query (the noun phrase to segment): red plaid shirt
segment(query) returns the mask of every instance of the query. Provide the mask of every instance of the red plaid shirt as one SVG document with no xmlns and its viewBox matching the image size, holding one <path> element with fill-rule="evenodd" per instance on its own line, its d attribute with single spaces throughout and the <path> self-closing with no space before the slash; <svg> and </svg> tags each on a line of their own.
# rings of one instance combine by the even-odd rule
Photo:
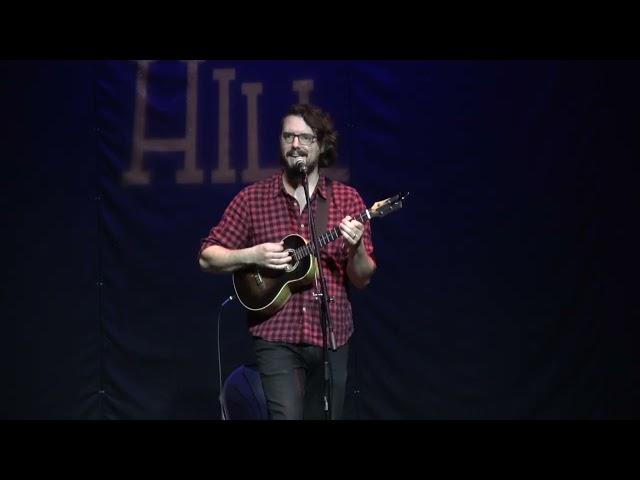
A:
<svg viewBox="0 0 640 480">
<path fill-rule="evenodd" d="M 285 192 L 281 171 L 275 175 L 244 188 L 230 203 L 219 222 L 202 241 L 200 251 L 212 245 L 219 245 L 228 249 L 240 249 L 267 242 L 278 242 L 289 234 L 296 233 L 306 239 L 310 239 L 308 224 L 308 206 L 301 213 L 297 201 Z M 284 307 L 269 317 L 249 314 L 249 329 L 251 334 L 269 341 L 322 346 L 323 339 L 320 321 L 320 302 L 314 299 L 313 294 L 321 288 L 315 282 L 291 296 Z M 353 333 L 352 308 L 348 297 L 346 268 L 348 257 L 348 247 L 344 238 L 340 237 L 321 249 L 321 260 L 329 295 L 335 297 L 335 301 L 330 303 L 331 317 L 337 346 L 343 346 Z M 337 226 L 344 217 L 363 213 L 366 207 L 361 197 L 354 188 L 332 180 L 332 198 L 328 210 L 327 230 Z M 326 178 L 322 173 L 310 200 L 314 218 L 316 214 L 318 194 L 326 198 Z M 363 238 L 364 246 L 368 254 L 373 257 L 373 248 L 370 225 L 367 221 Z"/>
</svg>

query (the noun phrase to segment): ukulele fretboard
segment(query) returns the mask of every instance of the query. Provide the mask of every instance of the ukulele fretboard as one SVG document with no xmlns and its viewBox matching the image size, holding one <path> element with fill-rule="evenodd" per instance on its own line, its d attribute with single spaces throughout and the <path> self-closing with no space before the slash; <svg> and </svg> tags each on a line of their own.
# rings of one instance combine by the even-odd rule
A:
<svg viewBox="0 0 640 480">
<path fill-rule="evenodd" d="M 342 236 L 341 235 L 339 227 L 335 227 L 321 235 L 317 238 L 320 248 L 323 248 L 327 245 Z M 313 243 L 308 243 L 308 244 L 295 250 L 294 253 L 294 257 L 297 261 L 310 255 L 313 249 Z M 371 216 L 367 210 L 366 210 L 360 214 L 353 217 L 355 219 L 363 223 L 369 220 Z"/>
</svg>

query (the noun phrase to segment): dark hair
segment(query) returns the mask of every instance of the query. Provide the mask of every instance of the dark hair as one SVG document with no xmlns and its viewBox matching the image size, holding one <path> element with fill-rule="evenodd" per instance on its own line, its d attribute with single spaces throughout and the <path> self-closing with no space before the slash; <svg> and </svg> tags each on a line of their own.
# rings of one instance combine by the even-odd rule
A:
<svg viewBox="0 0 640 480">
<path fill-rule="evenodd" d="M 317 106 L 310 104 L 293 104 L 283 119 L 289 116 L 300 116 L 312 129 L 321 148 L 321 152 L 319 155 L 318 163 L 320 167 L 330 167 L 335 163 L 337 156 L 337 132 L 334 127 L 330 115 Z"/>
</svg>

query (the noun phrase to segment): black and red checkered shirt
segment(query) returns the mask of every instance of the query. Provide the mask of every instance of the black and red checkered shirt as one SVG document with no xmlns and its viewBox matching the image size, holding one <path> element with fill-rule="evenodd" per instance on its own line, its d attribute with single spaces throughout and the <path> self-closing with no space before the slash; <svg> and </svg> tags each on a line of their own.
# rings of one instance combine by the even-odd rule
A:
<svg viewBox="0 0 640 480">
<path fill-rule="evenodd" d="M 309 241 L 308 215 L 307 206 L 301 214 L 297 201 L 284 190 L 281 171 L 275 175 L 244 188 L 230 203 L 219 222 L 202 241 L 200 251 L 212 245 L 219 245 L 228 249 L 240 249 L 267 242 L 278 242 L 288 235 L 296 233 Z M 323 340 L 320 319 L 320 304 L 312 295 L 319 290 L 315 282 L 301 291 L 294 293 L 284 307 L 268 318 L 249 315 L 249 329 L 251 334 L 269 341 L 322 346 Z M 347 294 L 347 274 L 348 247 L 344 238 L 340 237 L 321 250 L 321 260 L 329 294 L 336 299 L 330 303 L 331 317 L 337 346 L 342 346 L 347 342 L 353 331 L 352 310 Z M 327 229 L 337 226 L 346 215 L 354 216 L 363 213 L 366 207 L 361 197 L 354 188 L 333 180 L 331 202 L 328 209 Z M 326 177 L 321 174 L 317 185 L 310 199 L 314 218 L 316 214 L 318 194 L 326 199 Z M 367 221 L 362 241 L 367 253 L 373 257 L 373 248 L 370 225 Z"/>
</svg>

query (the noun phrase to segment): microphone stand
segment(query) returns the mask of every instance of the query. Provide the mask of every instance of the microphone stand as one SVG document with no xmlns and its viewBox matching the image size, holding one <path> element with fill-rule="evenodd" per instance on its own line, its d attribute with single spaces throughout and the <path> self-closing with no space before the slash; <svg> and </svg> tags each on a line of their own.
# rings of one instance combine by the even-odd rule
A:
<svg viewBox="0 0 640 480">
<path fill-rule="evenodd" d="M 337 350 L 330 312 L 329 306 L 329 302 L 334 300 L 329 297 L 324 276 L 322 267 L 315 223 L 312 212 L 308 184 L 307 169 L 305 164 L 298 165 L 303 178 L 303 184 L 308 211 L 309 219 L 310 232 L 312 240 L 313 250 L 316 260 L 320 280 L 321 292 L 313 294 L 316 299 L 319 297 L 321 304 L 321 323 L 323 339 L 323 358 L 324 378 L 323 401 L 325 420 L 330 420 L 331 416 L 332 384 L 331 379 L 332 375 L 328 351 L 328 338 L 330 339 L 332 351 Z"/>
</svg>

